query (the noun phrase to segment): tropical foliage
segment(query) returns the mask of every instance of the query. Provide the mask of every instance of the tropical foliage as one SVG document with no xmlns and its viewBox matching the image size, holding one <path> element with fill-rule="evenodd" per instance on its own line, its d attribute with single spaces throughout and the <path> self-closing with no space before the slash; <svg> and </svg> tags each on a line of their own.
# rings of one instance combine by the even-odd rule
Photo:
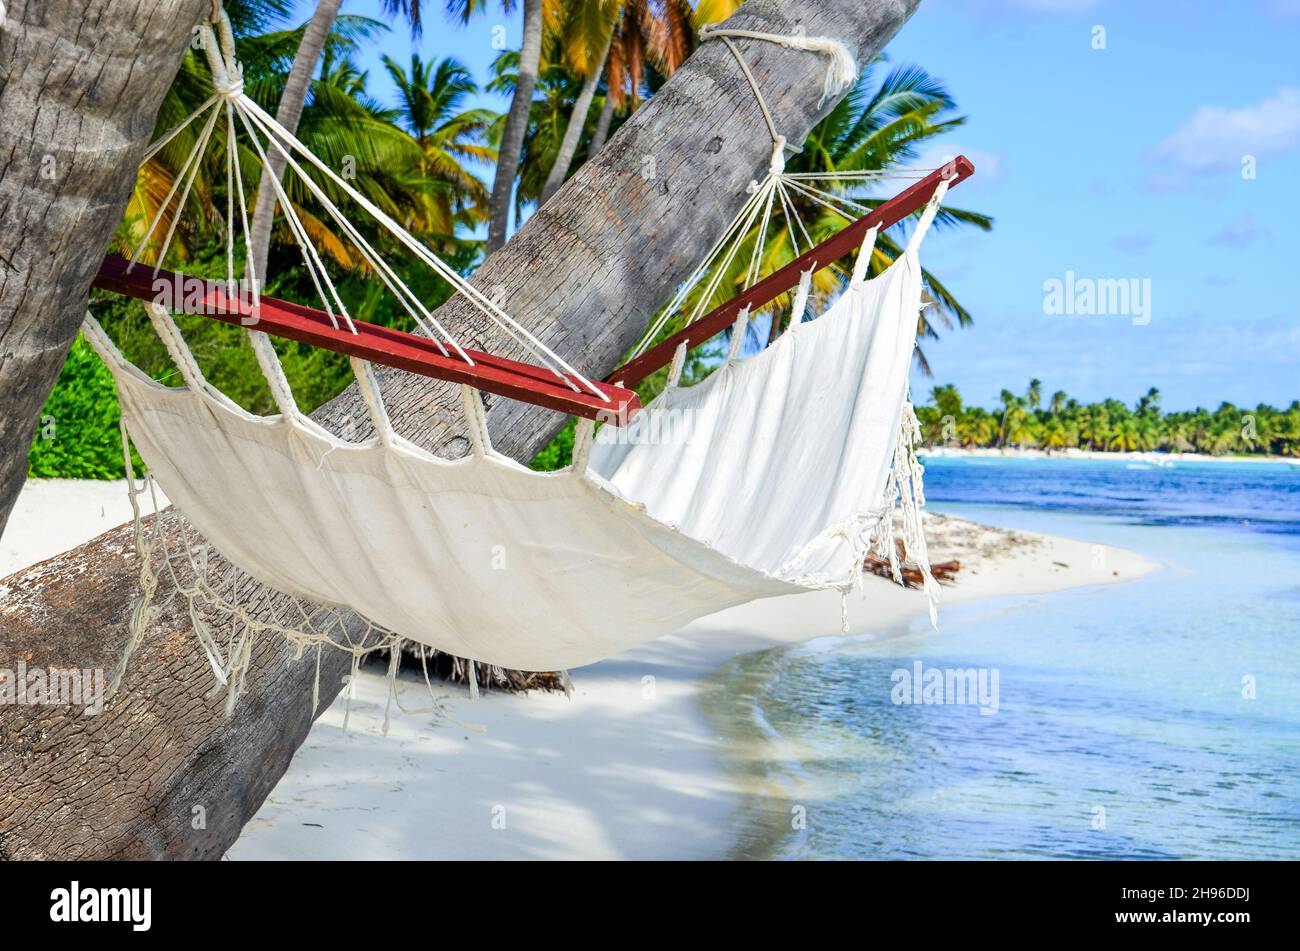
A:
<svg viewBox="0 0 1300 951">
<path fill-rule="evenodd" d="M 59 379 L 39 418 L 36 437 L 29 455 L 29 471 L 32 476 L 90 479 L 114 479 L 126 476 L 119 424 L 120 415 L 111 374 L 89 345 L 79 338 L 72 347 L 61 371 Z M 133 465 L 142 466 L 138 456 L 133 456 Z"/>
<path fill-rule="evenodd" d="M 949 383 L 932 388 L 929 403 L 916 409 L 927 443 L 972 448 L 1037 448 L 1052 452 L 1063 450 L 1193 452 L 1215 455 L 1242 454 L 1300 457 L 1300 399 L 1283 410 L 1263 403 L 1251 408 L 1223 402 L 1214 411 L 1199 407 L 1190 411 L 1162 412 L 1159 390 L 1151 388 L 1131 407 L 1116 398 L 1084 404 L 1057 389 L 1044 403 L 1041 382 L 1035 378 L 1020 395 L 1004 388 L 992 409 L 965 406 L 956 388 Z"/>
<path fill-rule="evenodd" d="M 359 17 L 341 16 L 328 41 L 296 134 L 326 163 L 348 177 L 365 196 L 464 270 L 480 255 L 480 244 L 465 233 L 486 219 L 487 193 L 480 174 L 495 156 L 489 140 L 498 115 L 466 104 L 479 90 L 465 67 L 451 58 L 427 64 L 415 55 L 405 67 L 386 57 L 383 67 L 397 88 L 397 105 L 386 107 L 367 92 L 369 77 L 352 62 L 359 49 L 389 29 L 384 23 Z M 166 266 L 197 275 L 219 277 L 225 274 L 224 217 L 230 195 L 224 161 L 227 129 L 218 121 L 167 253 Z M 361 319 L 408 328 L 405 315 L 385 296 L 298 178 L 289 175 L 283 184 L 300 220 L 324 256 L 345 303 Z M 242 405 L 259 413 L 274 412 L 274 404 L 241 331 L 203 318 L 179 316 L 178 323 L 212 383 Z M 158 217 L 141 259 L 155 262 L 172 221 L 158 212 L 185 165 L 199 133 L 192 126 L 144 165 L 113 249 L 129 256 Z M 226 4 L 236 28 L 246 92 L 272 113 L 304 29 L 249 33 L 245 10 Z M 346 358 L 327 351 L 277 340 L 287 377 L 302 408 L 307 412 L 336 395 L 352 378 Z M 111 296 L 96 302 L 113 337 L 140 367 L 158 379 L 171 379 L 175 370 L 139 306 Z M 283 218 L 273 235 L 265 293 L 315 304 L 315 290 Z M 203 54 L 190 50 L 159 114 L 160 136 L 204 102 L 211 84 Z M 420 267 L 402 277 L 431 306 L 446 298 L 447 288 Z M 259 155 L 240 134 L 240 175 L 249 199 L 260 174 Z M 349 210 L 347 196 L 324 183 L 332 201 Z M 389 238 L 371 230 L 365 238 L 383 249 Z M 236 272 L 243 272 L 244 247 L 235 241 Z M 366 215 L 349 215 L 365 232 Z"/>
<path fill-rule="evenodd" d="M 482 105 L 482 92 L 510 100 L 519 92 L 519 51 L 500 54 L 483 89 L 456 59 L 382 58 L 382 71 L 397 90 L 388 102 L 379 101 L 357 55 L 395 26 L 418 33 L 435 8 L 465 20 L 485 9 L 527 7 L 522 1 L 453 0 L 432 6 L 413 0 L 384 0 L 392 23 L 347 14 L 337 17 L 313 75 L 297 134 L 325 163 L 349 177 L 359 190 L 465 273 L 484 255 L 483 234 L 497 198 L 489 187 L 506 116 Z M 517 220 L 540 202 L 547 187 L 577 168 L 690 55 L 700 23 L 723 19 L 740 5 L 732 0 L 543 0 L 543 43 L 513 195 Z M 226 270 L 225 214 L 232 195 L 225 168 L 226 120 L 219 116 L 181 214 L 163 204 L 180 182 L 201 129 L 193 126 L 169 142 L 142 170 L 111 250 L 199 276 L 224 277 Z M 919 146 L 962 123 L 943 85 L 915 67 L 886 70 L 872 64 L 855 91 L 815 128 L 804 152 L 790 162 L 791 171 L 888 168 L 914 160 Z M 285 25 L 296 6 L 289 0 L 225 0 L 235 28 L 246 92 L 273 114 L 306 28 Z M 285 178 L 285 190 L 306 230 L 322 252 L 343 300 L 362 319 L 410 329 L 402 314 L 295 176 Z M 256 413 L 275 409 L 242 331 L 203 318 L 180 316 L 178 323 L 212 383 Z M 91 304 L 123 351 L 154 378 L 174 382 L 176 372 L 139 305 L 105 294 Z M 346 359 L 328 352 L 277 340 L 287 375 L 302 408 L 308 412 L 338 393 L 352 379 Z M 265 293 L 313 305 L 317 293 L 282 217 L 272 234 Z M 212 86 L 203 51 L 190 49 L 159 111 L 156 134 L 161 135 L 205 103 Z M 927 273 L 927 291 L 936 303 L 920 330 L 933 335 L 935 325 L 969 323 L 970 315 L 935 275 Z M 98 472 L 99 462 L 78 469 L 70 441 L 61 450 L 47 442 L 35 456 L 44 475 Z M 430 307 L 439 304 L 448 291 L 421 267 L 400 276 Z M 259 156 L 239 134 L 238 170 L 250 201 L 260 176 Z M 77 410 L 78 426 L 100 427 L 83 445 L 116 445 L 116 421 Z M 843 220 L 806 201 L 801 209 L 818 239 L 842 226 Z M 717 345 L 693 352 L 684 379 L 699 380 L 716 364 Z M 792 249 L 780 238 L 768 242 L 760 269 L 764 274 L 789 260 Z M 871 267 L 879 271 L 898 253 L 897 235 L 883 235 Z M 823 299 L 832 295 L 848 273 L 842 261 L 818 280 Z M 66 424 L 70 381 L 61 382 L 47 407 Z M 988 219 L 972 213 L 948 210 L 939 223 L 988 227 Z M 344 194 L 322 182 L 344 213 L 354 211 Z M 362 228 L 365 237 L 384 253 L 388 237 Z M 870 208 L 878 198 L 848 189 L 844 194 Z M 235 240 L 235 270 L 244 271 L 243 241 Z M 720 294 L 738 291 L 739 274 L 729 274 Z M 648 398 L 662 384 L 662 373 L 642 386 Z M 57 427 L 60 440 L 71 437 L 67 425 Z"/>
</svg>

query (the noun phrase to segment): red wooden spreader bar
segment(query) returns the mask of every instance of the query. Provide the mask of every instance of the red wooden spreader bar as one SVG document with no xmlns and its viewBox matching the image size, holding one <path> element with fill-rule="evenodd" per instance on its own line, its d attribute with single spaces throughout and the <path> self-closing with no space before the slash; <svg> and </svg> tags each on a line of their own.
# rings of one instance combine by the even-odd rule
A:
<svg viewBox="0 0 1300 951">
<path fill-rule="evenodd" d="M 636 392 L 606 383 L 592 382 L 610 401 L 605 402 L 570 377 L 578 391 L 569 388 L 549 369 L 465 348 L 464 352 L 475 362 L 472 366 L 456 355 L 446 356 L 426 337 L 354 319 L 355 335 L 341 318 L 336 329 L 325 312 L 268 297 L 260 297 L 256 323 L 247 325 L 266 333 L 433 378 L 468 384 L 481 390 L 569 414 L 623 425 L 641 408 Z M 151 266 L 139 264 L 128 273 L 128 262 L 111 255 L 105 258 L 93 286 L 145 301 L 169 300 L 177 312 L 196 313 L 238 326 L 255 312 L 251 301 L 226 295 L 225 285 L 160 270 L 155 274 Z"/>
<path fill-rule="evenodd" d="M 685 341 L 689 349 L 702 344 L 733 323 L 745 305 L 755 308 L 763 306 L 798 285 L 802 273 L 811 267 L 828 265 L 859 246 L 868 230 L 875 224 L 883 230 L 924 207 L 943 178 L 950 177 L 950 188 L 974 174 L 974 165 L 963 155 L 931 173 L 831 237 L 635 359 L 609 374 L 605 379 L 623 386 L 633 386 L 670 362 L 678 346 Z"/>
</svg>

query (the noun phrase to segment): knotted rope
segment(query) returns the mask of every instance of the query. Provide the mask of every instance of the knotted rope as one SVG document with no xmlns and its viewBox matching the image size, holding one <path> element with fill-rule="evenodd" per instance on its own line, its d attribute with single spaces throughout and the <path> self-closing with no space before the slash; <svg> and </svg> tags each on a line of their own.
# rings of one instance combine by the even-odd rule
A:
<svg viewBox="0 0 1300 951">
<path fill-rule="evenodd" d="M 817 187 L 817 183 L 867 183 L 887 178 L 920 178 L 931 169 L 899 170 L 892 169 L 786 173 L 787 138 L 779 132 L 755 75 L 733 39 L 751 39 L 775 43 L 796 50 L 825 54 L 831 58 L 823 84 L 822 103 L 851 87 L 859 76 L 856 62 L 844 43 L 828 37 L 793 36 L 707 25 L 700 29 L 701 40 L 718 39 L 727 46 L 753 94 L 773 144 L 768 170 L 762 180 L 751 180 L 746 190 L 748 198 L 704 259 L 679 287 L 672 300 L 658 314 L 633 350 L 633 358 L 646 352 L 671 318 L 683 308 L 690 293 L 702 284 L 702 292 L 684 322 L 689 326 L 706 312 L 742 244 L 756 228 L 758 235 L 744 278 L 745 289 L 760 279 L 767 230 L 775 210 L 784 214 L 794 254 L 801 254 L 800 233 L 809 249 L 815 244 L 793 200 L 797 195 L 850 221 L 872 210 L 845 195 Z M 675 385 L 682 360 L 678 359 L 669 374 L 670 385 Z M 859 258 L 863 271 L 872 251 L 868 247 Z M 870 233 L 870 243 L 874 246 L 875 231 Z"/>
<path fill-rule="evenodd" d="M 828 55 L 830 60 L 823 84 L 823 94 L 818 106 L 849 88 L 858 78 L 858 67 L 855 59 L 844 44 L 830 37 L 814 37 L 786 35 L 740 29 L 730 29 L 707 24 L 698 31 L 702 41 L 718 37 L 723 40 L 739 63 L 756 96 L 775 140 L 777 136 L 765 103 L 749 68 L 731 38 L 746 38 L 774 43 L 791 49 Z"/>
</svg>

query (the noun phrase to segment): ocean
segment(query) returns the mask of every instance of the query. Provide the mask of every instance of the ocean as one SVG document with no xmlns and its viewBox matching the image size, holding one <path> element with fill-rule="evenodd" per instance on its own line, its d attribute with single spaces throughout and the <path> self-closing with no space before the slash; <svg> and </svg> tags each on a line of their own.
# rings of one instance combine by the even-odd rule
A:
<svg viewBox="0 0 1300 951">
<path fill-rule="evenodd" d="M 767 651 L 739 658 L 716 673 L 707 710 L 730 740 L 729 765 L 753 791 L 736 815 L 734 858 L 1300 859 L 1300 467 L 1278 464 L 941 457 L 927 460 L 926 486 L 930 509 L 982 522 L 1130 548 L 1158 564 L 1156 571 L 1134 582 L 942 606 L 937 633 L 921 618 L 899 630 Z M 911 680 L 943 679 L 926 695 Z"/>
</svg>

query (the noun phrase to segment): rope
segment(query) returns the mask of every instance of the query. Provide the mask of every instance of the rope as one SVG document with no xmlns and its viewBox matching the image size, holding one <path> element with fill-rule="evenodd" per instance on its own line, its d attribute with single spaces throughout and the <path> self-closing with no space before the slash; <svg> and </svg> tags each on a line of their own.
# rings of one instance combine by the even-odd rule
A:
<svg viewBox="0 0 1300 951">
<path fill-rule="evenodd" d="M 746 306 L 740 310 L 731 330 L 731 338 L 729 342 L 729 347 L 726 359 L 727 365 L 735 362 L 740 356 L 745 342 L 750 314 L 750 308 Z"/>
<path fill-rule="evenodd" d="M 771 129 L 770 116 L 750 72 L 730 38 L 744 38 L 774 43 L 791 49 L 828 55 L 830 59 L 823 85 L 823 94 L 819 106 L 850 87 L 857 80 L 858 70 L 856 60 L 843 43 L 829 37 L 794 36 L 747 30 L 722 28 L 709 23 L 699 30 L 700 39 L 722 38 L 732 50 L 742 67 L 753 89 Z M 774 140 L 777 135 L 773 129 Z"/>
<path fill-rule="evenodd" d="M 815 244 L 798 211 L 791 189 L 849 221 L 853 220 L 840 205 L 864 215 L 871 209 L 845 196 L 817 188 L 813 181 L 871 182 L 890 178 L 920 178 L 931 170 L 863 170 L 787 173 L 785 167 L 786 138 L 781 135 L 757 80 L 734 39 L 742 38 L 775 43 L 792 49 L 823 54 L 831 57 L 823 87 L 822 102 L 845 91 L 858 79 L 857 62 L 844 44 L 828 37 L 792 36 L 740 29 L 729 29 L 709 24 L 700 29 L 701 40 L 720 39 L 733 56 L 753 94 L 774 146 L 768 170 L 762 182 L 752 181 L 748 190 L 750 195 L 722 235 L 669 302 L 653 320 L 633 351 L 632 359 L 643 355 L 712 267 L 715 271 L 683 325 L 690 326 L 703 314 L 757 218 L 759 230 L 744 278 L 744 288 L 752 286 L 761 275 L 763 255 L 774 206 L 778 203 L 786 218 L 786 225 L 796 257 L 803 252 L 799 240 L 800 231 L 809 248 Z M 681 362 L 677 353 L 669 373 L 670 386 L 675 384 Z"/>
<path fill-rule="evenodd" d="M 851 287 L 859 285 L 865 280 L 866 273 L 873 253 L 879 230 L 878 225 L 874 225 L 865 235 L 854 265 L 850 283 Z"/>
<path fill-rule="evenodd" d="M 794 300 L 788 325 L 784 333 L 788 334 L 801 323 L 806 310 L 811 288 L 811 282 L 816 266 L 815 261 L 813 266 L 802 272 Z M 773 320 L 778 319 L 777 313 L 773 313 Z"/>
<path fill-rule="evenodd" d="M 350 364 L 358 385 L 359 390 L 366 405 L 382 445 L 387 446 L 392 445 L 395 434 L 383 400 L 380 385 L 371 363 L 351 356 Z"/>
<path fill-rule="evenodd" d="M 665 389 L 671 389 L 677 387 L 680 381 L 689 345 L 689 341 L 684 341 L 676 348 L 668 374 Z"/>
<path fill-rule="evenodd" d="M 571 459 L 570 473 L 580 476 L 586 476 L 593 442 L 595 420 L 580 417 L 576 422 Z"/>
<path fill-rule="evenodd" d="M 418 259 L 449 284 L 517 343 L 530 352 L 567 387 L 576 392 L 585 389 L 607 403 L 609 396 L 489 299 L 332 170 L 245 94 L 242 69 L 236 59 L 233 31 L 219 0 L 214 0 L 208 21 L 199 26 L 200 38 L 212 75 L 214 92 L 203 105 L 150 147 L 145 158 L 151 158 L 196 120 L 204 119 L 204 128 L 131 260 L 134 265 L 179 193 L 182 208 L 195 180 L 203 153 L 224 104 L 227 120 L 227 189 L 238 198 L 246 248 L 248 244 L 247 202 L 234 143 L 235 115 L 245 129 L 264 168 L 268 163 L 268 149 L 280 153 L 314 198 L 318 200 L 405 310 L 445 355 L 450 355 L 444 339 L 460 359 L 473 366 L 473 360 L 446 329 L 442 327 L 414 293 L 337 207 L 290 152 L 303 156 Z M 273 184 L 292 236 L 300 248 L 305 265 L 330 321 L 337 326 L 336 313 L 355 331 L 346 308 L 303 223 L 277 179 Z M 234 202 L 228 196 L 227 281 L 234 283 Z M 158 260 L 161 265 L 175 230 L 177 218 L 172 223 Z M 252 283 L 255 309 L 258 301 L 258 279 L 251 271 L 246 276 Z M 258 133 L 266 137 L 266 149 Z"/>
<path fill-rule="evenodd" d="M 917 225 L 909 240 L 906 250 L 907 254 L 915 255 L 926 233 L 936 217 L 941 201 L 949 187 L 950 179 L 946 178 L 940 180 L 927 204 Z"/>
<path fill-rule="evenodd" d="M 474 307 L 542 359 L 564 384 L 574 391 L 579 389 L 566 375 L 570 375 L 603 401 L 609 401 L 609 397 L 534 336 L 492 301 L 412 236 L 400 225 L 331 169 L 246 95 L 239 102 L 242 110 L 275 132 L 275 136 L 306 159 L 360 206 L 420 260 L 469 300 Z M 471 365 L 473 361 L 451 340 L 452 344 Z"/>
<path fill-rule="evenodd" d="M 718 254 L 725 248 L 730 248 L 725 267 L 729 265 L 745 235 L 748 231 L 763 199 L 765 187 L 751 181 L 748 198 L 706 256 L 681 286 L 675 296 L 659 314 L 643 336 L 633 352 L 632 357 L 639 357 L 649 348 L 659 333 L 684 303 L 686 298 L 708 272 Z M 696 307 L 687 323 L 693 322 L 703 311 L 704 304 L 711 299 L 715 282 Z"/>
<path fill-rule="evenodd" d="M 714 34 L 721 37 L 725 45 L 730 51 L 737 62 L 754 95 L 761 113 L 774 143 L 784 139 L 777 130 L 769 109 L 756 80 L 738 48 L 731 39 L 721 34 Z M 710 35 L 701 30 L 700 35 L 701 39 L 709 39 Z"/>
<path fill-rule="evenodd" d="M 163 343 L 170 358 L 179 371 L 186 384 L 193 390 L 205 392 L 208 388 L 206 378 L 183 338 L 171 315 L 166 308 L 156 303 L 146 304 L 145 310 L 156 333 Z"/>
<path fill-rule="evenodd" d="M 481 396 L 478 390 L 466 384 L 461 384 L 460 388 L 464 415 L 474 457 L 483 458 L 492 451 L 491 441 L 486 421 L 486 415 Z"/>
<path fill-rule="evenodd" d="M 267 382 L 277 407 L 288 422 L 292 423 L 299 422 L 303 415 L 298 407 L 278 356 L 268 336 L 263 332 L 249 328 L 247 333 L 258 364 Z"/>
</svg>

